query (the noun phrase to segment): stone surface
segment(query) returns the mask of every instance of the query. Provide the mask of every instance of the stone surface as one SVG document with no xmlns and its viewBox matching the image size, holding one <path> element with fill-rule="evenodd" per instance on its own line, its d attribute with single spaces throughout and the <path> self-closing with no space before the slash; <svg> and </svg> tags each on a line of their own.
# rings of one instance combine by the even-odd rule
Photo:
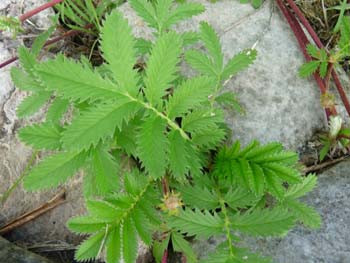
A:
<svg viewBox="0 0 350 263">
<path fill-rule="evenodd" d="M 350 179 L 349 175 L 350 169 L 350 160 L 337 165 L 319 175 L 318 187 L 306 197 L 303 201 L 316 208 L 320 214 L 323 220 L 322 227 L 318 230 L 310 230 L 301 226 L 294 229 L 284 239 L 268 238 L 263 238 L 257 239 L 245 238 L 241 246 L 249 247 L 264 255 L 272 257 L 276 262 L 281 263 L 350 263 Z M 212 239 L 206 242 L 199 242 L 195 244 L 196 249 L 202 257 L 205 257 L 209 251 L 213 251 L 219 240 Z"/>
<path fill-rule="evenodd" d="M 16 246 L 12 244 L 6 240 L 0 237 L 0 262 L 13 263 L 53 263 L 47 259 L 44 258 L 30 252 L 26 250 Z"/>
</svg>

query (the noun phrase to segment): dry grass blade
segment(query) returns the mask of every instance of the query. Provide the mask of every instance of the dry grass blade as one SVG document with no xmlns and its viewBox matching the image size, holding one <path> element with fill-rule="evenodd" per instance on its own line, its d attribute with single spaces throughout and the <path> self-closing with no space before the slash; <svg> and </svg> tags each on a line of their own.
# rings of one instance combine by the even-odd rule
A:
<svg viewBox="0 0 350 263">
<path fill-rule="evenodd" d="M 6 234 L 14 229 L 19 227 L 31 221 L 45 213 L 64 203 L 65 201 L 65 189 L 62 189 L 50 200 L 44 204 L 34 210 L 24 214 L 17 218 L 11 221 L 2 227 L 0 229 L 0 235 Z"/>
</svg>

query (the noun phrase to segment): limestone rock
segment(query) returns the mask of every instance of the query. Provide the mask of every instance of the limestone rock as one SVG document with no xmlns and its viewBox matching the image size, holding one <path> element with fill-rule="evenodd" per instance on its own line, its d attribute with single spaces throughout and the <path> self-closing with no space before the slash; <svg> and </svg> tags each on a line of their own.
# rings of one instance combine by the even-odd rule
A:
<svg viewBox="0 0 350 263">
<path fill-rule="evenodd" d="M 18 247 L 12 244 L 6 240 L 0 237 L 0 262 L 13 263 L 52 263 L 49 260 L 42 257 L 36 255 L 24 249 Z"/>
</svg>

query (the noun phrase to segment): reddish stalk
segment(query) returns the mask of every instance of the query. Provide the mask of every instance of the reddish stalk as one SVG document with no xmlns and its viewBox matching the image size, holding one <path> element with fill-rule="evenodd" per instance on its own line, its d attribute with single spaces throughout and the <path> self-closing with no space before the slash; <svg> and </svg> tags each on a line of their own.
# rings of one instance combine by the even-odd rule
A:
<svg viewBox="0 0 350 263">
<path fill-rule="evenodd" d="M 320 40 L 310 24 L 301 11 L 298 7 L 293 0 L 287 0 L 287 1 L 289 5 L 293 10 L 300 20 L 303 25 L 309 33 L 312 38 L 315 42 L 316 45 L 320 48 L 324 47 L 323 46 L 322 42 Z"/>
<path fill-rule="evenodd" d="M 312 60 L 311 56 L 307 53 L 306 47 L 309 42 L 299 23 L 282 1 L 283 0 L 277 0 L 277 4 L 287 20 L 290 26 L 293 31 L 296 38 L 305 58 L 308 61 Z M 324 82 L 320 77 L 318 74 L 314 73 L 313 75 L 319 87 L 321 94 L 325 94 L 326 92 L 326 87 Z M 328 120 L 331 114 L 336 114 L 336 112 L 335 108 L 331 110 L 325 108 L 326 115 Z"/>
<path fill-rule="evenodd" d="M 325 79 L 325 83 L 327 91 L 328 90 L 330 85 L 331 71 L 332 73 L 333 68 L 333 64 L 329 63 L 328 66 L 327 73 Z"/>
<path fill-rule="evenodd" d="M 348 100 L 344 90 L 337 74 L 333 68 L 332 71 L 332 76 L 338 92 L 340 96 L 346 110 L 349 116 L 350 116 L 350 105 L 349 100 Z"/>
<path fill-rule="evenodd" d="M 327 52 L 329 54 L 328 50 L 325 47 L 308 21 L 293 0 L 287 0 L 288 3 L 298 17 L 300 21 L 308 32 L 317 46 L 319 47 L 317 48 L 324 48 Z M 332 76 L 338 92 L 340 96 L 346 110 L 349 116 L 350 116 L 350 104 L 348 99 L 345 93 L 341 83 L 337 74 L 333 67 L 331 74 Z"/>
<path fill-rule="evenodd" d="M 164 252 L 161 262 L 162 263 L 167 263 L 168 254 L 168 250 L 167 248 Z"/>
<path fill-rule="evenodd" d="M 16 61 L 18 58 L 16 55 L 15 57 L 13 57 L 5 61 L 0 64 L 0 69 Z"/>
<path fill-rule="evenodd" d="M 27 12 L 19 17 L 19 20 L 22 22 L 35 15 L 51 7 L 52 7 L 57 4 L 63 2 L 63 0 L 53 0 L 40 6 L 32 10 Z"/>
</svg>

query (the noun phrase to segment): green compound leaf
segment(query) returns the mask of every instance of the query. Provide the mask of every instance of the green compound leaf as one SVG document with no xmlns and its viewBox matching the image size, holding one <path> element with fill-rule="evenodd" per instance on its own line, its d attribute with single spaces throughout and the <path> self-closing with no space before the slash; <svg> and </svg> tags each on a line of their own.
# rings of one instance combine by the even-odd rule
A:
<svg viewBox="0 0 350 263">
<path fill-rule="evenodd" d="M 122 99 L 118 101 L 99 105 L 77 117 L 67 129 L 63 133 L 62 141 L 64 149 L 73 150 L 78 150 L 89 149 L 91 146 L 96 147 L 98 143 L 113 135 L 116 128 L 122 126 L 123 121 L 128 121 L 131 116 L 138 110 L 136 102 L 131 102 L 127 99 Z"/>
<path fill-rule="evenodd" d="M 75 259 L 79 261 L 85 261 L 93 259 L 97 257 L 100 251 L 103 241 L 105 238 L 105 233 L 104 231 L 100 231 L 87 239 L 82 243 L 80 245 L 75 255 Z"/>
<path fill-rule="evenodd" d="M 286 235 L 289 230 L 293 227 L 295 222 L 295 218 L 285 209 L 279 207 L 269 210 L 268 209 L 262 210 L 257 210 L 249 213 L 249 212 L 242 214 L 237 214 L 232 217 L 232 227 L 240 231 L 251 235 L 268 236 L 282 236 Z"/>
<path fill-rule="evenodd" d="M 218 36 L 212 26 L 205 22 L 201 22 L 200 26 L 201 38 L 205 45 L 205 46 L 213 60 L 215 67 L 215 68 L 217 72 L 221 72 L 222 71 L 223 63 L 223 56 L 220 41 Z"/>
<path fill-rule="evenodd" d="M 243 51 L 231 58 L 225 66 L 221 76 L 221 80 L 225 80 L 235 75 L 239 72 L 249 67 L 255 60 L 257 55 L 257 51 L 255 50 L 249 49 Z"/>
<path fill-rule="evenodd" d="M 146 77 L 144 81 L 146 87 L 144 91 L 147 99 L 151 104 L 155 106 L 157 105 L 161 106 L 161 98 L 165 95 L 165 91 L 169 86 L 176 78 L 176 73 L 178 69 L 179 58 L 181 50 L 181 37 L 174 32 L 169 32 L 159 37 L 152 49 L 150 57 L 147 64 L 146 72 Z"/>
<path fill-rule="evenodd" d="M 143 19 L 150 27 L 157 28 L 158 23 L 157 20 L 156 16 L 155 11 L 151 3 L 146 0 L 130 0 L 129 2 L 132 7 L 140 17 L 144 18 Z"/>
<path fill-rule="evenodd" d="M 304 178 L 303 178 L 302 182 L 298 184 L 291 185 L 288 189 L 285 196 L 287 197 L 294 198 L 298 198 L 303 196 L 307 193 L 311 191 L 316 187 L 317 183 L 317 178 L 315 174 L 311 174 Z"/>
<path fill-rule="evenodd" d="M 126 19 L 123 18 L 121 13 L 117 12 L 114 12 L 107 17 L 101 32 L 101 48 L 104 57 L 108 63 L 108 67 L 111 71 L 120 88 L 129 92 L 134 96 L 138 93 L 137 80 L 137 76 L 135 71 L 133 68 L 136 61 L 135 48 L 135 40 L 131 32 L 131 28 L 128 24 Z"/>
<path fill-rule="evenodd" d="M 58 126 L 51 123 L 44 123 L 42 124 L 36 124 L 31 126 L 27 126 L 21 129 L 18 135 L 22 142 L 32 146 L 33 148 L 38 149 L 55 150 L 60 149 L 61 145 L 60 139 L 61 137 L 61 132 L 62 128 Z"/>
<path fill-rule="evenodd" d="M 139 156 L 141 160 L 143 165 L 150 176 L 154 178 L 159 178 L 164 176 L 165 171 L 167 163 L 167 150 L 168 142 L 167 138 L 164 133 L 166 126 L 166 122 L 161 118 L 157 116 L 151 116 L 146 119 L 142 125 L 137 139 L 138 149 Z"/>
<path fill-rule="evenodd" d="M 315 229 L 318 229 L 321 225 L 321 218 L 319 214 L 315 209 L 300 202 L 290 199 L 286 199 L 284 202 L 284 207 L 288 208 L 298 221 L 302 222 L 305 226 Z"/>
<path fill-rule="evenodd" d="M 121 216 L 123 211 L 122 211 L 110 203 L 105 201 L 99 200 L 89 200 L 86 202 L 86 206 L 88 211 L 91 215 L 93 217 L 97 219 L 107 223 L 115 221 Z"/>
<path fill-rule="evenodd" d="M 61 152 L 54 155 L 47 157 L 31 170 L 29 174 L 25 177 L 24 182 L 24 186 L 26 190 L 31 191 L 46 189 L 58 186 L 59 184 L 64 182 L 84 165 L 87 155 L 85 152 Z"/>
<path fill-rule="evenodd" d="M 92 154 L 92 159 L 90 164 L 90 168 L 87 175 L 84 178 L 84 191 L 85 197 L 98 196 L 105 196 L 119 189 L 119 182 L 120 178 L 118 176 L 119 168 L 120 168 L 118 163 L 108 151 L 102 147 L 98 147 Z"/>
<path fill-rule="evenodd" d="M 316 72 L 320 64 L 320 62 L 318 61 L 311 61 L 302 65 L 299 70 L 299 76 L 302 77 L 308 77 L 312 75 L 312 74 Z"/>
<path fill-rule="evenodd" d="M 59 98 L 55 98 L 48 110 L 47 112 L 46 119 L 48 121 L 59 124 L 62 118 L 67 111 L 70 104 L 69 100 Z"/>
<path fill-rule="evenodd" d="M 82 233 L 91 234 L 97 232 L 106 227 L 106 223 L 105 222 L 90 216 L 84 216 L 80 217 L 76 217 L 69 219 L 67 223 L 67 227 L 72 231 L 79 234 Z"/>
<path fill-rule="evenodd" d="M 272 143 L 262 146 L 260 146 L 257 142 L 253 142 L 243 150 L 239 150 L 238 144 L 236 144 L 230 148 L 223 148 L 216 157 L 214 173 L 221 178 L 230 178 L 232 182 L 236 182 L 241 186 L 248 188 L 257 196 L 261 195 L 267 190 L 280 199 L 284 197 L 285 188 L 282 186 L 283 182 L 287 182 L 291 184 L 296 184 L 302 182 L 299 170 L 294 169 L 298 159 L 296 154 L 291 152 L 283 151 L 281 143 Z"/>
<path fill-rule="evenodd" d="M 178 5 L 178 7 L 171 12 L 170 13 L 167 18 L 164 22 L 163 24 L 163 28 L 168 29 L 171 25 L 175 24 L 180 21 L 186 19 L 204 12 L 204 6 L 198 3 L 183 3 Z"/>
<path fill-rule="evenodd" d="M 128 219 L 124 221 L 122 229 L 123 247 L 122 245 L 123 251 L 123 258 L 126 263 L 132 263 L 136 262 L 137 254 L 137 246 L 138 248 L 137 236 L 135 227 L 131 219 Z"/>
<path fill-rule="evenodd" d="M 39 109 L 43 107 L 45 103 L 47 103 L 50 98 L 52 93 L 44 91 L 42 92 L 35 93 L 30 96 L 26 97 L 17 108 L 17 116 L 21 118 L 28 117 L 36 113 Z"/>
<path fill-rule="evenodd" d="M 31 91 L 33 92 L 40 91 L 43 89 L 42 88 L 38 82 L 31 76 L 21 69 L 20 69 L 16 67 L 12 67 L 11 70 L 11 76 L 12 80 L 17 88 L 24 91 Z"/>
<path fill-rule="evenodd" d="M 196 235 L 205 238 L 211 237 L 210 236 L 222 233 L 224 225 L 223 219 L 219 217 L 216 213 L 212 214 L 207 211 L 202 212 L 199 210 L 195 210 L 187 209 L 181 212 L 178 216 L 176 216 L 169 218 L 169 225 L 174 228 L 180 231 L 189 235 Z"/>
<path fill-rule="evenodd" d="M 197 257 L 190 244 L 187 240 L 185 240 L 183 236 L 178 233 L 174 232 L 171 235 L 172 244 L 175 251 L 178 252 L 182 252 L 186 256 L 187 262 L 192 263 L 198 262 Z"/>
<path fill-rule="evenodd" d="M 122 245 L 122 241 L 120 228 L 114 228 L 108 236 L 108 238 L 106 244 L 107 250 L 106 255 L 107 263 L 111 263 L 120 262 L 120 260 L 122 257 L 121 251 Z"/>
<path fill-rule="evenodd" d="M 187 63 L 200 73 L 210 76 L 217 76 L 219 73 L 215 67 L 215 66 L 210 58 L 206 55 L 198 51 L 194 50 L 190 50 L 185 53 L 185 58 Z"/>
<path fill-rule="evenodd" d="M 169 155 L 169 167 L 172 172 L 173 176 L 179 180 L 184 179 L 184 176 L 188 170 L 189 164 L 189 159 L 192 158 L 189 154 L 187 150 L 187 143 L 178 131 L 171 131 L 168 136 L 169 142 L 169 147 L 168 151 Z"/>
<path fill-rule="evenodd" d="M 108 80 L 102 78 L 98 73 L 87 67 L 85 67 L 81 64 L 74 61 L 75 60 L 59 57 L 40 64 L 35 67 L 35 71 L 37 75 L 49 90 L 55 91 L 64 98 L 69 99 L 76 100 L 81 102 L 86 101 L 95 101 L 99 99 L 117 99 L 121 96 L 115 84 Z"/>
<path fill-rule="evenodd" d="M 213 93 L 215 84 L 212 79 L 205 77 L 197 77 L 184 82 L 175 90 L 174 94 L 170 98 L 168 104 L 167 110 L 169 118 L 173 119 L 174 118 L 180 116 L 185 113 L 187 113 L 190 109 L 194 109 L 203 103 L 209 100 L 209 95 Z"/>
</svg>

